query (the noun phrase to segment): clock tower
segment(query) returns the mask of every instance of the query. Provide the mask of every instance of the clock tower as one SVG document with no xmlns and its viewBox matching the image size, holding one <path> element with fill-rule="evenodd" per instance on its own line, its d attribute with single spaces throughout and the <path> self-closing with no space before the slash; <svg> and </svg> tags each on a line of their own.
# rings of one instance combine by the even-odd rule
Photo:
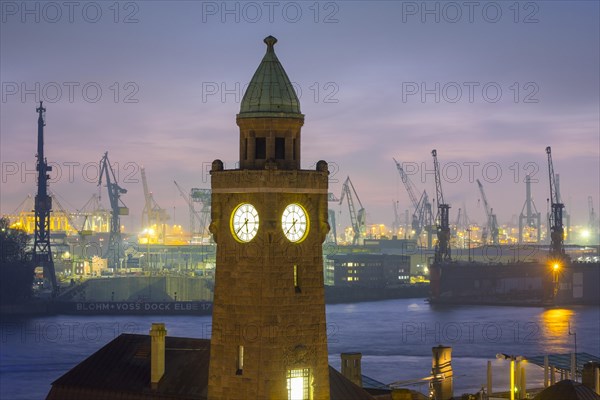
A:
<svg viewBox="0 0 600 400">
<path fill-rule="evenodd" d="M 304 119 L 296 93 L 274 50 L 277 39 L 269 35 L 265 40 L 267 50 L 246 91 L 236 120 L 240 130 L 240 169 L 225 170 L 220 160 L 214 160 L 211 171 L 212 209 L 210 230 L 217 245 L 215 288 L 213 309 L 208 392 L 208 399 L 329 399 L 329 377 L 324 294 L 322 244 L 329 230 L 327 200 L 329 167 L 325 161 L 319 161 L 313 170 L 300 169 L 300 149 L 301 129 Z"/>
</svg>

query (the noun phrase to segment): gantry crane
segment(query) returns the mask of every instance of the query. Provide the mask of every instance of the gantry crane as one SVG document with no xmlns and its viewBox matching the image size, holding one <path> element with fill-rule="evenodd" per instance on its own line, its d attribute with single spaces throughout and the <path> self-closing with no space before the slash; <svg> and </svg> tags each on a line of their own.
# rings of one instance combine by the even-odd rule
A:
<svg viewBox="0 0 600 400">
<path fill-rule="evenodd" d="M 536 242 L 540 243 L 541 237 L 541 213 L 537 211 L 531 192 L 531 178 L 528 174 L 525 179 L 526 189 L 526 199 L 519 217 L 519 242 L 524 242 L 524 227 L 535 228 L 537 231 L 537 238 Z"/>
<path fill-rule="evenodd" d="M 190 191 L 190 200 L 194 203 L 201 203 L 201 208 L 199 213 L 200 221 L 198 233 L 203 236 L 205 234 L 209 219 L 210 221 L 211 208 L 212 190 L 210 189 L 192 188 Z M 190 221 L 195 221 L 192 217 Z M 194 233 L 193 229 L 191 233 Z M 195 206 L 194 209 L 195 212 Z"/>
<path fill-rule="evenodd" d="M 144 193 L 145 203 L 142 213 L 142 228 L 148 228 L 155 225 L 159 231 L 159 240 L 164 244 L 165 236 L 165 225 L 169 218 L 168 213 L 158 205 L 153 196 L 152 192 L 149 191 L 146 177 L 145 168 L 141 166 L 141 174 Z"/>
<path fill-rule="evenodd" d="M 118 268 L 120 259 L 124 258 L 124 251 L 122 247 L 121 229 L 120 222 L 120 216 L 129 215 L 129 210 L 122 201 L 120 196 L 127 193 L 127 190 L 119 186 L 114 172 L 109 161 L 107 150 L 100 162 L 100 170 L 98 182 L 98 186 L 102 185 L 103 177 L 107 187 L 111 209 L 111 219 L 109 241 L 107 249 L 104 258 L 107 259 L 109 267 Z"/>
<path fill-rule="evenodd" d="M 354 235 L 352 244 L 355 245 L 363 244 L 363 240 L 366 234 L 366 212 L 349 177 L 349 175 L 343 185 L 339 203 L 341 205 L 346 197 L 347 199 L 352 227 Z M 357 212 L 354 203 L 353 193 L 360 207 Z"/>
<path fill-rule="evenodd" d="M 431 153 L 433 157 L 438 208 L 436 219 L 437 234 L 438 240 L 435 251 L 435 262 L 451 261 L 450 238 L 449 211 L 450 207 L 444 200 L 441 181 L 440 170 L 437 156 L 437 152 L 434 148 Z"/>
<path fill-rule="evenodd" d="M 43 268 L 44 277 L 48 278 L 52 286 L 52 295 L 56 296 L 59 290 L 56 277 L 50 242 L 50 214 L 52 207 L 52 200 L 48 193 L 48 189 L 49 177 L 48 172 L 52 171 L 52 167 L 48 163 L 44 155 L 44 140 L 45 114 L 46 110 L 40 100 L 40 106 L 35 110 L 38 114 L 37 159 L 37 170 L 38 174 L 37 189 L 37 193 L 35 197 L 35 220 L 34 243 L 32 254 L 35 263 Z"/>
<path fill-rule="evenodd" d="M 414 209 L 411 225 L 413 232 L 418 239 L 424 229 L 427 233 L 427 248 L 431 248 L 432 243 L 433 223 L 432 207 L 425 189 L 418 200 L 417 199 L 415 193 L 417 191 L 416 187 L 404 170 L 399 162 L 394 159 L 396 166 Z"/>
<path fill-rule="evenodd" d="M 560 200 L 556 186 L 556 176 L 554 173 L 551 151 L 551 147 L 549 145 L 546 149 L 548 162 L 548 166 L 550 190 L 550 196 L 551 210 L 549 218 L 550 234 L 550 251 L 549 255 L 551 259 L 559 261 L 560 260 L 565 260 L 566 256 L 564 248 L 564 240 L 563 211 L 565 206 Z"/>
<path fill-rule="evenodd" d="M 497 222 L 497 218 L 489 204 L 486 197 L 483 186 L 478 178 L 476 181 L 480 191 L 482 200 L 484 204 L 484 208 L 486 213 L 487 222 L 486 226 L 491 236 L 491 241 L 493 245 L 499 245 L 499 230 Z"/>
</svg>

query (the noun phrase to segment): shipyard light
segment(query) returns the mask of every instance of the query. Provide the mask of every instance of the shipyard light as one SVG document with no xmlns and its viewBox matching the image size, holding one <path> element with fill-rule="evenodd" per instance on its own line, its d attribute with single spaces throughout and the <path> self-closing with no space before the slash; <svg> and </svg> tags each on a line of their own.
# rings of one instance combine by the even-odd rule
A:
<svg viewBox="0 0 600 400">
<path fill-rule="evenodd" d="M 556 271 L 560 268 L 560 267 L 559 263 L 554 263 L 552 266 L 553 270 Z"/>
<path fill-rule="evenodd" d="M 586 229 L 585 229 L 581 231 L 581 234 L 580 232 L 582 238 L 586 239 L 590 237 L 590 231 Z"/>
</svg>

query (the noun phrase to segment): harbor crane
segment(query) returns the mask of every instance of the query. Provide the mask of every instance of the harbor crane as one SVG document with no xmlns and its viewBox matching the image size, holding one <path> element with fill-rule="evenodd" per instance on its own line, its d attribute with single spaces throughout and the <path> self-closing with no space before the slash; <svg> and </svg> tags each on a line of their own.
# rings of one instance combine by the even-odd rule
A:
<svg viewBox="0 0 600 400">
<path fill-rule="evenodd" d="M 483 201 L 487 219 L 487 228 L 491 236 L 491 241 L 493 245 L 499 245 L 499 231 L 496 214 L 493 213 L 493 209 L 490 206 L 487 200 L 483 186 L 478 178 L 476 181 L 480 191 L 482 200 Z"/>
<path fill-rule="evenodd" d="M 526 226 L 537 230 L 537 242 L 541 242 L 541 213 L 537 211 L 536 207 L 531 194 L 531 178 L 528 174 L 525 179 L 526 189 L 526 199 L 520 214 L 519 217 L 519 242 L 524 242 L 524 227 Z"/>
<path fill-rule="evenodd" d="M 352 244 L 357 245 L 362 244 L 366 233 L 366 212 L 349 177 L 349 175 L 343 185 L 339 203 L 341 205 L 346 197 L 347 198 L 352 228 L 354 234 Z M 356 196 L 356 200 L 360 208 L 356 211 L 354 200 Z"/>
<path fill-rule="evenodd" d="M 432 241 L 433 223 L 432 207 L 427 194 L 424 190 L 418 201 L 415 192 L 417 191 L 416 187 L 397 160 L 393 159 L 414 209 L 412 217 L 411 227 L 416 237 L 419 238 L 423 230 L 426 230 L 427 234 L 427 248 L 431 248 Z"/>
<path fill-rule="evenodd" d="M 407 175 L 399 162 L 394 158 L 395 163 L 410 200 L 414 208 L 411 227 L 417 237 L 419 236 L 423 228 L 422 221 L 420 221 L 418 216 L 419 208 L 420 203 L 423 198 L 423 195 L 418 201 L 415 194 L 416 188 L 414 184 Z"/>
<path fill-rule="evenodd" d="M 195 209 L 191 196 L 186 194 L 186 193 L 178 183 L 174 181 L 175 186 L 176 186 L 180 193 L 180 194 L 184 199 L 189 208 L 190 218 L 190 233 L 194 234 L 196 220 L 202 228 L 202 218 Z"/>
<path fill-rule="evenodd" d="M 435 177 L 438 212 L 436 218 L 437 236 L 438 240 L 435 251 L 435 262 L 451 261 L 450 238 L 449 211 L 450 207 L 444 200 L 439 165 L 437 157 L 437 152 L 434 148 L 431 153 L 433 158 Z"/>
<path fill-rule="evenodd" d="M 550 190 L 550 196 L 549 200 L 551 205 L 551 211 L 549 216 L 550 236 L 550 251 L 549 255 L 551 259 L 558 260 L 565 260 L 566 256 L 564 248 L 564 240 L 563 211 L 565 206 L 560 200 L 556 185 L 556 175 L 554 174 L 554 170 L 550 145 L 546 149 L 548 162 L 548 166 Z"/>
<path fill-rule="evenodd" d="M 211 207 L 212 189 L 192 188 L 190 191 L 190 195 L 189 197 L 192 203 L 201 203 L 201 208 L 199 213 L 200 221 L 198 233 L 203 236 L 206 232 L 206 228 L 210 219 Z M 191 218 L 191 223 L 196 219 Z M 194 234 L 195 223 L 192 232 Z"/>
<path fill-rule="evenodd" d="M 328 222 L 330 226 L 330 230 L 326 237 L 326 243 L 334 244 L 337 245 L 337 231 L 335 211 L 331 209 L 328 209 Z M 330 191 L 328 194 L 328 202 L 335 202 L 339 203 L 340 200 L 332 193 Z"/>
<path fill-rule="evenodd" d="M 164 244 L 165 236 L 165 225 L 169 217 L 168 212 L 159 206 L 153 197 L 153 193 L 149 191 L 146 175 L 144 166 L 140 168 L 143 187 L 145 202 L 144 208 L 142 212 L 142 227 L 145 228 L 156 225 L 157 229 L 160 229 L 160 239 Z"/>
<path fill-rule="evenodd" d="M 34 245 L 32 252 L 32 258 L 35 263 L 43 268 L 44 277 L 49 278 L 52 288 L 52 293 L 53 297 L 57 295 L 59 291 L 51 249 L 50 236 L 50 213 L 52 209 L 52 199 L 48 193 L 49 177 L 48 172 L 52 171 L 52 166 L 49 165 L 44 155 L 44 128 L 46 124 L 45 116 L 46 108 L 43 107 L 42 101 L 36 110 L 38 114 L 37 156 L 37 163 L 36 168 L 38 173 L 37 190 L 34 207 L 35 217 Z"/>
<path fill-rule="evenodd" d="M 129 215 L 129 210 L 125 205 L 120 198 L 122 194 L 126 194 L 127 190 L 119 186 L 113 169 L 108 158 L 108 150 L 104 155 L 100 162 L 100 170 L 98 182 L 98 187 L 103 183 L 103 177 L 107 188 L 112 212 L 111 217 L 109 241 L 107 249 L 104 258 L 107 259 L 109 267 L 117 268 L 119 265 L 119 260 L 124 258 L 124 251 L 122 247 L 121 229 L 120 222 L 120 216 L 124 216 Z"/>
</svg>

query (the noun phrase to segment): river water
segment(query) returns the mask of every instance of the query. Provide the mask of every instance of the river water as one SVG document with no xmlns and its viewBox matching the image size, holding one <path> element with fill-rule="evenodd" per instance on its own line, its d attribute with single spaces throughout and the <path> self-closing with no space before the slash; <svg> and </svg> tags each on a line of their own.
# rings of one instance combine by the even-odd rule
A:
<svg viewBox="0 0 600 400">
<path fill-rule="evenodd" d="M 422 299 L 399 299 L 388 301 L 327 305 L 329 360 L 331 365 L 340 369 L 340 352 L 361 352 L 363 356 L 362 373 L 383 383 L 414 380 L 428 376 L 431 370 L 431 348 L 440 344 L 452 346 L 455 395 L 476 391 L 485 385 L 487 360 L 492 360 L 494 390 L 505 390 L 508 386 L 508 362 L 494 357 L 498 353 L 527 356 L 573 352 L 576 335 L 569 335 L 569 329 L 576 334 L 578 351 L 600 356 L 600 307 L 573 307 L 561 309 L 549 309 L 534 307 L 461 306 L 449 308 L 432 307 Z M 207 316 L 66 316 L 56 316 L 3 319 L 0 325 L 0 400 L 43 399 L 48 392 L 53 381 L 121 333 L 138 333 L 147 334 L 152 322 L 165 322 L 170 336 L 210 338 L 211 318 Z M 543 369 L 527 363 L 527 386 L 541 386 L 543 381 Z M 426 392 L 426 384 L 411 387 Z"/>
</svg>

